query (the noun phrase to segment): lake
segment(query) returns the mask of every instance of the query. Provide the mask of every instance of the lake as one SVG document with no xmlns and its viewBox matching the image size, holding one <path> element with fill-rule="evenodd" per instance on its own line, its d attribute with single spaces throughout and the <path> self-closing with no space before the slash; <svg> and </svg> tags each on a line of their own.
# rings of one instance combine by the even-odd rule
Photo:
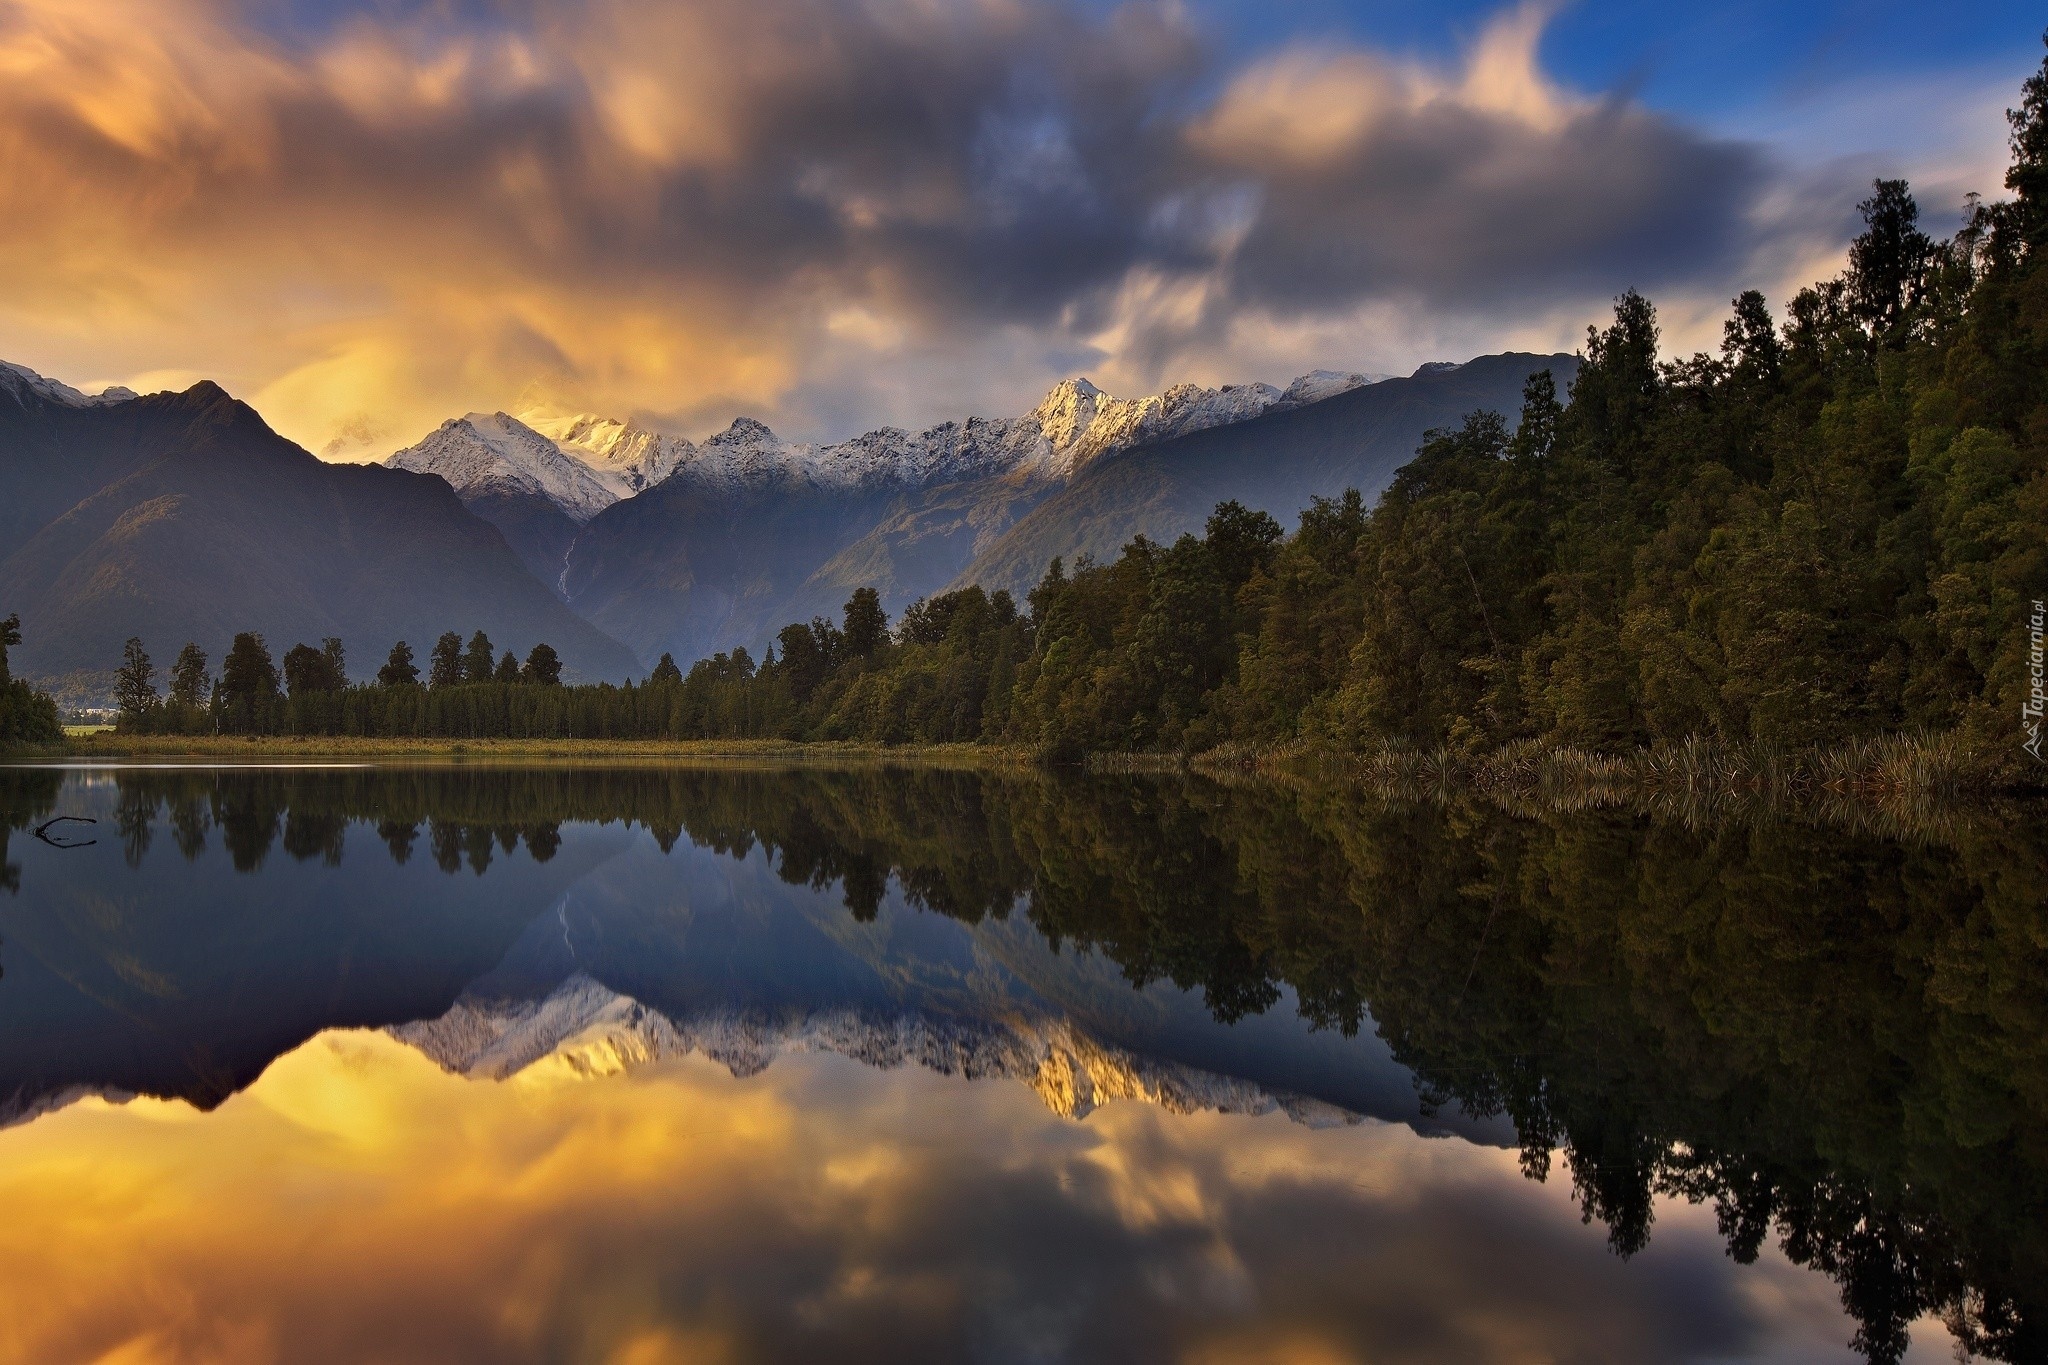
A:
<svg viewBox="0 0 2048 1365">
<path fill-rule="evenodd" d="M 884 767 L 333 766 L 0 768 L 0 1357 L 12 1361 L 566 1361 L 1787 1362 L 2048 1358 L 2048 851 L 2039 808 L 1907 813 L 1857 809 L 1504 810 L 1467 798 L 1395 803 L 1342 785 Z"/>
</svg>

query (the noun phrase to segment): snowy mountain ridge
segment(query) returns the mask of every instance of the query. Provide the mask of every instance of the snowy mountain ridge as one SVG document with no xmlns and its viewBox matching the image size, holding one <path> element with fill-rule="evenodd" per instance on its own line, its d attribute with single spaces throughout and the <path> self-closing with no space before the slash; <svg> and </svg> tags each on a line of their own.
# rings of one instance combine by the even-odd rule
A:
<svg viewBox="0 0 2048 1365">
<path fill-rule="evenodd" d="M 565 414 L 547 409 L 453 419 L 423 441 L 388 458 L 390 467 L 440 474 L 466 499 L 497 492 L 539 493 L 581 523 L 611 504 L 676 476 L 733 493 L 777 485 L 852 490 L 896 485 L 916 487 L 997 476 L 1064 484 L 1095 459 L 1134 447 L 1317 402 L 1386 377 L 1322 370 L 1297 378 L 1285 391 L 1261 382 L 1210 389 L 1186 382 L 1145 398 L 1114 398 L 1083 377 L 1064 380 L 1022 417 L 949 421 L 916 434 L 888 426 L 832 444 L 789 443 L 756 419 L 742 417 L 700 444 L 593 414 Z M 587 483 L 563 468 L 566 463 L 588 475 Z M 551 447 L 564 463 L 550 462 L 543 447 Z"/>
<path fill-rule="evenodd" d="M 451 1073 L 479 1079 L 504 1079 L 537 1068 L 557 1068 L 584 1078 L 618 1074 L 665 1059 L 700 1053 L 742 1077 L 759 1074 L 781 1055 L 828 1051 L 885 1069 L 913 1063 L 946 1075 L 1007 1078 L 1028 1083 L 1054 1113 L 1080 1119 L 1111 1099 L 1131 1099 L 1182 1113 L 1201 1111 L 1256 1114 L 1282 1109 L 1298 1122 L 1321 1127 L 1358 1122 L 1358 1116 L 1327 1103 L 1166 1060 L 1147 1058 L 1096 1040 L 1063 1016 L 1012 1016 L 995 1021 L 908 1012 L 882 1019 L 843 1009 L 804 1012 L 773 1018 L 715 1008 L 683 1020 L 669 1017 L 578 972 L 540 1000 L 484 1000 L 465 995 L 442 1017 L 386 1029 Z"/>
<path fill-rule="evenodd" d="M 95 395 L 90 395 L 61 382 L 44 376 L 22 365 L 0 361 L 0 392 L 22 403 L 31 397 L 66 407 L 77 408 L 110 406 L 135 399 L 139 396 L 132 389 L 118 386 L 110 387 Z"/>
<path fill-rule="evenodd" d="M 601 478 L 586 462 L 565 453 L 561 445 L 506 414 L 473 413 L 448 421 L 416 445 L 393 455 L 384 463 L 391 468 L 441 476 L 466 501 L 493 494 L 536 494 L 546 498 L 579 523 L 586 521 L 623 496 L 611 482 Z"/>
</svg>

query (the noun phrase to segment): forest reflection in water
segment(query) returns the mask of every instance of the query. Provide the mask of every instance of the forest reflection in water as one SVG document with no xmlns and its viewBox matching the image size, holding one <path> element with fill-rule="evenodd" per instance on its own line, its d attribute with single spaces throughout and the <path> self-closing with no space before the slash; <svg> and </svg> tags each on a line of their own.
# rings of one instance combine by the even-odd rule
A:
<svg viewBox="0 0 2048 1365">
<path fill-rule="evenodd" d="M 1522 1178 L 1568 1180 L 1574 1199 L 1621 1257 L 1655 1257 L 1655 1222 L 1696 1205 L 1736 1263 L 1774 1254 L 1826 1274 L 1854 1319 L 1857 1349 L 1874 1360 L 1898 1359 L 1932 1313 L 1959 1342 L 1995 1360 L 2042 1360 L 2048 1331 L 2048 865 L 2039 810 L 1967 813 L 1905 837 L 1797 812 L 1753 812 L 1709 822 L 1611 809 L 1511 814 L 1468 802 L 1393 804 L 1342 788 L 924 769 L 381 768 L 0 773 L 0 1089 L 19 1121 L 83 1092 L 171 1096 L 221 1106 L 284 1055 L 304 1075 L 313 1065 L 301 1044 L 323 1030 L 396 1025 L 445 1065 L 460 1046 L 457 1002 L 518 993 L 557 936 L 583 972 L 680 1017 L 734 980 L 699 980 L 664 922 L 636 919 L 626 893 L 609 917 L 574 920 L 572 892 L 618 856 L 625 838 L 726 861 L 756 860 L 788 885 L 828 893 L 846 943 L 865 931 L 895 935 L 873 950 L 874 980 L 851 981 L 842 963 L 784 961 L 755 975 L 750 1008 L 787 1011 L 794 998 L 827 997 L 869 1014 L 915 991 L 927 1016 L 953 1020 L 943 1038 L 928 1024 L 889 1045 L 973 1071 L 1010 1054 L 988 1051 L 990 1020 L 1020 1008 L 1014 995 L 991 1005 L 973 963 L 937 967 L 885 912 L 892 899 L 957 924 L 1019 932 L 1076 960 L 1101 960 L 1134 987 L 1166 981 L 1195 994 L 1211 1021 L 1252 1026 L 1297 1012 L 1328 1039 L 1376 1034 L 1413 1078 L 1417 1122 L 1482 1136 L 1490 1121 L 1515 1147 Z M 1290 1056 L 1214 1065 L 1307 1112 L 1308 1101 L 1371 1113 L 1375 1100 L 1357 1080 Z M 58 812 L 96 814 L 101 845 L 64 853 L 29 840 L 26 832 Z M 1228 1108 L 1170 1066 L 1127 1083 Z M 815 1060 L 755 1083 L 831 1087 L 833 1068 Z M 1167 1141 L 1132 1114 L 1107 1120 L 1148 1150 Z M 387 1057 L 395 1043 L 332 1041 L 305 1045 Z M 203 883 L 179 883 L 177 866 L 221 869 Z"/>
</svg>

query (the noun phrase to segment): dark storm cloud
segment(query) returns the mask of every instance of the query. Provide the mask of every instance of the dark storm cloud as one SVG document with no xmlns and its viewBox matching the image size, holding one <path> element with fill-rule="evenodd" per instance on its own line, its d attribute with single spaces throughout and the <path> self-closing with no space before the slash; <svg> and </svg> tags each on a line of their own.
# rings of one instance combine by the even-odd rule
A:
<svg viewBox="0 0 2048 1365">
<path fill-rule="evenodd" d="M 946 346 L 1022 327 L 1054 349 L 1087 342 L 1109 361 L 1222 335 L 1239 319 L 1332 316 L 1376 302 L 1489 315 L 1620 290 L 1718 279 L 1760 244 L 1753 210 L 1771 175 L 1755 148 L 1717 141 L 1626 102 L 1594 103 L 1552 89 L 1535 63 L 1542 9 L 1504 12 L 1457 72 L 1402 66 L 1354 49 L 1284 52 L 1247 65 L 1214 48 L 1178 6 L 1133 4 L 1104 17 L 1047 0 L 532 0 L 479 12 L 433 6 L 328 22 L 317 39 L 280 43 L 271 0 L 115 0 L 85 12 L 60 0 L 0 0 L 0 155 L 12 173 L 0 191 L 0 242 L 48 262 L 38 285 L 7 285 L 15 314 L 74 320 L 81 292 L 161 319 L 180 301 L 233 370 L 266 374 L 288 425 L 293 403 L 334 420 L 359 391 L 417 388 L 423 405 L 549 373 L 606 403 L 674 409 L 709 397 L 784 394 L 833 347 Z"/>
<path fill-rule="evenodd" d="M 1603 107 L 1572 116 L 1554 132 L 1513 125 L 1455 108 L 1423 110 L 1377 135 L 1340 171 L 1322 175 L 1271 175 L 1264 180 L 1263 210 L 1236 259 L 1240 296 L 1284 308 L 1316 308 L 1331 298 L 1388 293 L 1458 306 L 1579 296 L 1587 293 L 1717 278 L 1756 246 L 1745 211 L 1768 182 L 1767 168 L 1755 149 L 1711 142 L 1634 108 Z"/>
</svg>

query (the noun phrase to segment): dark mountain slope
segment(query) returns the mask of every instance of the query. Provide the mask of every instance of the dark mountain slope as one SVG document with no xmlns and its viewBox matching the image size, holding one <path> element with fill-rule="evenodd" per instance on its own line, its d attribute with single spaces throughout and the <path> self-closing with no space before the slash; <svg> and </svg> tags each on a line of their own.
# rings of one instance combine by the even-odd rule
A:
<svg viewBox="0 0 2048 1365">
<path fill-rule="evenodd" d="M 499 645 L 521 651 L 546 639 L 579 677 L 620 677 L 633 669 L 631 654 L 568 611 L 518 560 L 497 530 L 470 514 L 441 479 L 373 467 L 326 464 L 270 430 L 257 414 L 209 382 L 185 391 L 89 408 L 48 400 L 18 388 L 0 398 L 0 500 L 11 512 L 0 548 L 0 602 L 22 614 L 25 642 L 15 654 L 17 672 L 41 679 L 116 666 L 125 637 L 141 636 L 162 664 L 189 638 L 219 661 L 234 631 L 259 629 L 279 654 L 293 643 L 337 634 L 349 645 L 355 673 L 367 674 L 397 638 L 423 650 L 443 630 L 484 628 Z"/>
<path fill-rule="evenodd" d="M 1198 531 L 1216 503 L 1230 499 L 1273 514 L 1288 526 L 1312 497 L 1356 488 L 1372 500 L 1413 456 L 1426 431 L 1455 424 L 1473 410 L 1490 409 L 1514 418 L 1529 374 L 1548 368 L 1563 391 L 1578 370 L 1576 356 L 1511 353 L 1478 358 L 1458 367 L 1426 367 L 1412 377 L 1387 380 L 1304 407 L 1196 433 L 1100 460 L 1035 508 L 959 573 L 954 584 L 1007 589 L 1020 596 L 1038 582 L 1052 557 L 1088 554 L 1107 560 L 1136 534 L 1167 542 L 1186 531 Z"/>
<path fill-rule="evenodd" d="M 791 599 L 791 621 L 820 614 L 837 615 L 855 588 L 874 587 L 892 618 L 913 601 L 951 580 L 980 554 L 993 547 L 1018 520 L 1055 490 L 1047 483 L 1008 477 L 936 486 L 904 495 L 867 533 L 819 567 Z"/>
<path fill-rule="evenodd" d="M 668 651 L 684 663 L 741 645 L 758 653 L 796 609 L 797 593 L 818 569 L 880 521 L 901 494 L 847 492 L 782 482 L 740 491 L 717 490 L 683 478 L 673 478 L 601 513 L 585 526 L 571 549 L 563 582 L 570 605 L 587 620 L 634 649 L 645 663 Z"/>
<path fill-rule="evenodd" d="M 1109 557 L 1135 533 L 1166 539 L 1200 525 L 1217 502 L 1234 498 L 1290 521 L 1312 496 L 1356 487 L 1376 495 L 1432 428 L 1453 425 L 1477 407 L 1516 413 L 1528 374 L 1549 367 L 1563 386 L 1577 369 L 1572 356 L 1502 355 L 1374 384 L 1313 404 L 1098 459 L 1067 486 L 1013 475 L 917 488 L 855 492 L 821 489 L 795 479 L 734 491 L 678 476 L 599 513 L 575 539 L 562 582 L 571 605 L 588 620 L 636 650 L 646 665 L 666 650 L 683 663 L 743 644 L 756 654 L 788 622 L 837 613 L 856 587 L 875 586 L 893 616 L 913 599 L 968 581 L 1025 593 L 1055 555 Z"/>
<path fill-rule="evenodd" d="M 546 497 L 538 494 L 490 491 L 460 497 L 466 507 L 478 517 L 497 528 L 528 570 L 558 594 L 569 548 L 583 528 Z"/>
</svg>

